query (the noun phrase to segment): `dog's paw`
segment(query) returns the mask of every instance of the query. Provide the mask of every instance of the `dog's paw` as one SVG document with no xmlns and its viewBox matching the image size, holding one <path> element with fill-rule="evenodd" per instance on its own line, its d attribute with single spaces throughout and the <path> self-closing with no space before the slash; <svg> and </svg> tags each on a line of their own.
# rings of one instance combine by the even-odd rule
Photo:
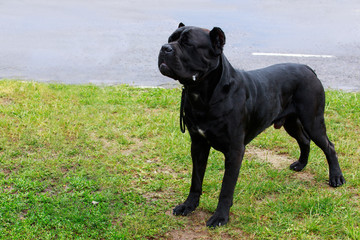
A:
<svg viewBox="0 0 360 240">
<path fill-rule="evenodd" d="M 184 203 L 185 204 L 181 204 L 177 206 L 173 209 L 173 215 L 179 215 L 186 216 L 192 212 L 196 209 L 196 206 L 192 206 Z"/>
<path fill-rule="evenodd" d="M 207 222 L 206 225 L 207 227 L 214 228 L 225 225 L 229 221 L 229 217 L 228 215 L 215 213 Z"/>
<path fill-rule="evenodd" d="M 290 169 L 298 172 L 299 171 L 303 170 L 304 168 L 307 164 L 305 162 L 305 164 L 298 161 L 295 162 L 290 165 Z"/>
<path fill-rule="evenodd" d="M 343 175 L 340 175 L 336 176 L 330 176 L 329 183 L 330 186 L 333 187 L 338 187 L 344 184 L 345 182 L 346 184 L 345 177 L 344 179 Z"/>
</svg>

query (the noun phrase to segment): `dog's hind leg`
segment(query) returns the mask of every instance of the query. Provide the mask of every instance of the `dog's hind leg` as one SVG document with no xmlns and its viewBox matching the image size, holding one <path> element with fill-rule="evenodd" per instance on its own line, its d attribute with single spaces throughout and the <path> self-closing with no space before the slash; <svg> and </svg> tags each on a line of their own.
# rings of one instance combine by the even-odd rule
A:
<svg viewBox="0 0 360 240">
<path fill-rule="evenodd" d="M 307 90 L 313 94 L 308 94 L 306 98 L 302 98 L 301 101 L 297 101 L 297 113 L 306 133 L 307 133 L 312 141 L 320 148 L 321 148 L 325 155 L 329 166 L 329 185 L 333 187 L 338 187 L 345 183 L 345 180 L 342 174 L 339 164 L 337 155 L 335 149 L 334 144 L 329 140 L 326 132 L 326 128 L 324 118 L 324 111 L 325 99 L 324 92 L 319 90 L 315 91 L 317 88 L 313 87 L 313 91 Z M 302 96 L 306 96 L 303 92 Z"/>
<path fill-rule="evenodd" d="M 338 158 L 333 143 L 331 143 L 327 136 L 324 118 L 325 98 L 325 93 L 322 84 L 312 72 L 302 79 L 302 84 L 297 89 L 293 98 L 296 109 L 296 113 L 305 131 L 313 142 L 320 148 L 321 148 L 325 155 L 329 166 L 329 185 L 333 187 L 338 187 L 345 183 L 345 180 L 339 165 Z"/>
<path fill-rule="evenodd" d="M 320 148 L 321 148 L 325 155 L 329 166 L 329 185 L 333 187 L 338 187 L 345 183 L 345 180 L 339 165 L 338 158 L 335 149 L 334 145 L 328 138 L 326 133 L 326 129 L 323 115 L 318 115 L 312 122 L 310 121 L 306 122 L 302 121 L 305 129 L 309 134 L 311 140 Z"/>
<path fill-rule="evenodd" d="M 303 127 L 298 117 L 294 116 L 290 116 L 288 117 L 287 117 L 284 124 L 284 128 L 289 135 L 296 139 L 298 144 L 300 148 L 300 156 L 298 160 L 290 165 L 290 169 L 294 170 L 295 171 L 300 171 L 307 165 L 310 149 L 310 139 L 307 133 L 305 132 Z"/>
</svg>

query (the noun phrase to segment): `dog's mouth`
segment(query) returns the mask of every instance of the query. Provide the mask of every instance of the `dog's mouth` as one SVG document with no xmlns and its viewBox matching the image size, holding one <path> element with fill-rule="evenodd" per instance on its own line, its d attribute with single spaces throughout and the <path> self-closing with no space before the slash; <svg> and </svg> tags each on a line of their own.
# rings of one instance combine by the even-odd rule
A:
<svg viewBox="0 0 360 240">
<path fill-rule="evenodd" d="M 175 72 L 172 69 L 168 64 L 166 61 L 166 56 L 161 52 L 160 52 L 158 60 L 158 67 L 160 71 L 163 75 L 174 79 L 177 80 Z"/>
<path fill-rule="evenodd" d="M 182 84 L 192 84 L 196 81 L 197 81 L 200 75 L 199 72 L 189 73 L 185 76 L 182 76 L 178 74 L 179 71 L 175 68 L 172 66 L 177 64 L 175 62 L 175 64 L 169 59 L 161 52 L 160 52 L 158 60 L 158 67 L 160 71 L 163 75 L 171 78 L 178 81 Z"/>
<path fill-rule="evenodd" d="M 166 75 L 166 73 L 171 71 L 167 64 L 164 62 L 163 62 L 159 64 L 159 69 L 162 74 Z"/>
<path fill-rule="evenodd" d="M 160 64 L 159 62 L 159 69 L 162 74 L 168 77 L 173 78 L 174 78 L 174 73 L 171 69 L 165 62 L 161 62 Z"/>
</svg>

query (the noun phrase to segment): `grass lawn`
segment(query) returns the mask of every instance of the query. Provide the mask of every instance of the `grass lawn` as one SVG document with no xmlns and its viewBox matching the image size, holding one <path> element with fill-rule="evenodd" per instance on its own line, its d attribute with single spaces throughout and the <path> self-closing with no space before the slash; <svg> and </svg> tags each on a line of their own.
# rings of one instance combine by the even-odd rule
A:
<svg viewBox="0 0 360 240">
<path fill-rule="evenodd" d="M 204 224 L 216 207 L 224 169 L 223 156 L 215 150 L 211 152 L 204 183 L 204 192 L 198 209 L 188 217 L 172 216 L 172 208 L 186 199 L 190 183 L 191 172 L 190 143 L 188 133 L 182 134 L 179 128 L 180 89 L 142 89 L 125 86 L 109 86 L 46 84 L 6 80 L 1 80 L 0 85 L 0 239 L 170 239 L 186 236 L 201 239 L 360 239 L 360 94 L 335 91 L 326 91 L 326 121 L 329 137 L 335 145 L 347 184 L 334 190 L 327 185 L 328 168 L 324 154 L 313 143 L 308 166 L 300 173 L 290 171 L 287 166 L 299 156 L 298 145 L 284 131 L 270 128 L 255 139 L 248 147 L 237 184 L 229 224 L 211 231 Z"/>
</svg>

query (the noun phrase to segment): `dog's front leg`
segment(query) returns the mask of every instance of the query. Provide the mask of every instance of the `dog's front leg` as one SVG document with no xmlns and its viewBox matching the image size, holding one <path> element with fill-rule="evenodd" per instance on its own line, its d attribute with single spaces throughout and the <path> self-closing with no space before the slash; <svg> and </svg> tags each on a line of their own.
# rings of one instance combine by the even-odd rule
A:
<svg viewBox="0 0 360 240">
<path fill-rule="evenodd" d="M 193 169 L 192 176 L 190 192 L 185 202 L 179 205 L 173 209 L 173 215 L 181 215 L 185 216 L 194 211 L 199 204 L 199 200 L 202 193 L 202 185 L 210 149 L 210 146 L 204 138 L 200 137 L 192 136 L 191 153 L 193 165 Z"/>
<path fill-rule="evenodd" d="M 207 226 L 215 228 L 215 227 L 225 225 L 229 220 L 229 214 L 230 208 L 233 203 L 233 197 L 234 191 L 238 177 L 242 161 L 244 154 L 245 146 L 243 145 L 237 149 L 232 149 L 227 153 L 225 153 L 225 171 L 223 179 L 221 191 L 217 208 L 215 212 L 211 218 L 207 222 Z"/>
</svg>

